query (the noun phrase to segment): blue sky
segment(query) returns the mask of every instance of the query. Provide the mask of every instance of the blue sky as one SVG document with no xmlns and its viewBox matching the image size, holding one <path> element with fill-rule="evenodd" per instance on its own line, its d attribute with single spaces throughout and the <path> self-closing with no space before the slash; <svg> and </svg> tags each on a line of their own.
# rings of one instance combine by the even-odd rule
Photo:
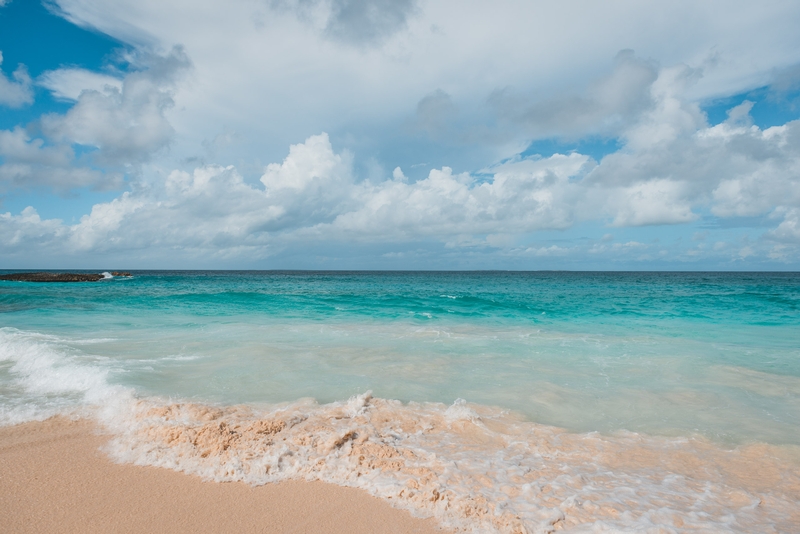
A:
<svg viewBox="0 0 800 534">
<path fill-rule="evenodd" d="M 185 268 L 799 270 L 800 266 L 800 21 L 800 5 L 784 2 L 591 2 L 502 2 L 464 4 L 448 0 L 237 0 L 227 3 L 175 0 L 0 0 L 0 268 Z"/>
</svg>

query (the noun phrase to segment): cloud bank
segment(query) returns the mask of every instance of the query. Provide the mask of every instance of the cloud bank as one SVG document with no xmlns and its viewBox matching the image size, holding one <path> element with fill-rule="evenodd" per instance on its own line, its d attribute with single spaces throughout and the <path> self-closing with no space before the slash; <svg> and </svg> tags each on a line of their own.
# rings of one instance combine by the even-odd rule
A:
<svg viewBox="0 0 800 534">
<path fill-rule="evenodd" d="M 624 149 L 597 161 L 578 153 L 510 160 L 484 170 L 481 174 L 455 173 L 448 167 L 431 170 L 426 178 L 410 183 L 399 167 L 383 181 L 360 180 L 355 176 L 350 153 L 334 151 L 327 134 L 311 136 L 303 143 L 292 145 L 283 162 L 266 165 L 258 184 L 248 184 L 234 166 L 203 165 L 190 172 L 174 170 L 157 186 L 143 187 L 95 207 L 74 226 L 55 220 L 41 220 L 33 209 L 0 218 L 1 243 L 7 253 L 30 248 L 32 241 L 65 255 L 67 251 L 102 253 L 136 250 L 143 254 L 168 251 L 190 257 L 269 257 L 297 243 L 412 243 L 432 240 L 451 248 L 492 249 L 508 254 L 539 256 L 589 252 L 561 247 L 517 247 L 517 238 L 541 230 L 564 229 L 591 220 L 609 227 L 680 224 L 695 220 L 706 210 L 722 218 L 764 216 L 777 220 L 777 227 L 763 234 L 764 253 L 783 258 L 800 243 L 800 120 L 763 130 L 749 124 L 741 107 L 732 109 L 729 122 L 709 127 L 694 107 L 678 101 L 658 80 L 673 82 L 676 73 L 666 68 L 653 83 L 653 104 L 627 132 L 630 140 Z M 610 244 L 598 241 L 591 253 L 639 253 L 648 246 L 640 243 Z M 739 259 L 742 247 L 722 243 L 713 252 Z"/>
</svg>

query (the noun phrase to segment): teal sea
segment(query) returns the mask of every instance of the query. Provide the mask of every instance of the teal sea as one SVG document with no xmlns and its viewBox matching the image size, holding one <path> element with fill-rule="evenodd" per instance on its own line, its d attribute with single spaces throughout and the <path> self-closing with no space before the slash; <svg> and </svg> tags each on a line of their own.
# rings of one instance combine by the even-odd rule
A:
<svg viewBox="0 0 800 534">
<path fill-rule="evenodd" d="M 687 444 L 693 451 L 742 451 L 764 446 L 790 458 L 800 443 L 800 273 L 416 272 L 324 272 L 134 271 L 131 278 L 113 277 L 94 283 L 33 283 L 0 281 L 0 424 L 7 425 L 56 415 L 92 413 L 111 428 L 142 406 L 204 406 L 223 411 L 249 409 L 251 416 L 302 411 L 353 408 L 360 418 L 394 405 L 399 418 L 443 417 L 441 440 L 433 444 L 414 441 L 415 450 L 433 450 L 463 438 L 465 420 L 504 442 L 493 454 L 544 428 L 559 440 L 605 440 L 602 447 L 631 447 L 630 440 L 651 440 L 649 449 Z M 541 526 L 612 529 L 666 528 L 670 520 L 638 512 L 625 519 L 565 511 L 571 506 L 520 492 L 505 504 L 531 533 Z M 130 435 L 117 440 L 118 459 L 180 468 L 216 480 L 229 476 L 190 459 L 190 449 L 177 453 Z M 431 507 L 412 500 L 402 506 L 462 529 L 513 531 L 510 521 L 463 519 Z M 749 516 L 718 503 L 720 512 L 694 511 L 701 528 L 747 532 Z M 346 474 L 313 474 L 296 466 L 284 476 L 314 477 L 363 487 L 382 497 L 390 482 L 353 483 Z M 797 519 L 777 506 L 768 517 L 752 516 L 777 532 Z M 575 459 L 576 477 L 598 472 L 596 463 Z M 273 478 L 252 479 L 250 466 L 228 477 L 262 484 Z M 182 423 L 186 428 L 206 423 L 184 413 Z M 658 507 L 687 516 L 678 503 Z M 712 483 L 733 488 L 724 473 Z M 489 482 L 484 494 L 500 502 Z M 175 424 L 176 419 L 164 415 L 157 424 Z M 653 470 L 638 476 L 666 479 Z M 754 488 L 739 489 L 758 498 Z M 541 510 L 556 510 L 553 520 Z M 372 441 L 390 438 L 378 432 Z M 454 430 L 453 417 L 463 422 Z"/>
</svg>

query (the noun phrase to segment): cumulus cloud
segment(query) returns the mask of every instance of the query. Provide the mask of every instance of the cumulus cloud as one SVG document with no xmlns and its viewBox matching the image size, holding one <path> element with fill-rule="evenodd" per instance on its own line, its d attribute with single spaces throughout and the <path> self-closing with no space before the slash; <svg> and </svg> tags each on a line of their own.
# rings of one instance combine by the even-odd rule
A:
<svg viewBox="0 0 800 534">
<path fill-rule="evenodd" d="M 711 127 L 697 104 L 684 98 L 686 91 L 696 80 L 697 72 L 685 66 L 663 68 L 648 88 L 649 105 L 619 134 L 624 143 L 623 149 L 606 156 L 587 177 L 586 183 L 608 199 L 604 210 L 615 226 L 687 223 L 699 217 L 694 209 L 707 208 L 714 215 L 725 218 L 765 215 L 777 207 L 800 205 L 800 123 L 793 121 L 781 126 L 763 129 L 753 125 L 749 113 L 753 103 L 746 101 L 728 111 L 728 121 Z"/>
<path fill-rule="evenodd" d="M 75 164 L 75 154 L 70 146 L 64 144 L 46 145 L 44 140 L 39 138 L 31 138 L 27 131 L 18 127 L 13 130 L 0 130 L 0 156 L 2 160 L 0 167 L 0 190 L 23 188 L 27 189 L 46 186 L 61 192 L 77 187 L 91 187 L 95 189 L 118 189 L 123 183 L 121 175 L 117 173 L 104 173 L 97 170 Z"/>
<path fill-rule="evenodd" d="M 9 213 L 0 213 L 0 244 L 5 254 L 13 254 L 17 252 L 35 252 L 37 248 L 49 248 L 52 252 L 60 251 L 59 239 L 70 230 L 63 225 L 61 220 L 56 219 L 42 220 L 34 207 L 27 207 L 18 215 L 13 215 Z"/>
<path fill-rule="evenodd" d="M 281 164 L 269 164 L 260 180 L 264 186 L 266 199 L 271 205 L 280 207 L 282 214 L 279 220 L 267 227 L 271 229 L 308 226 L 332 221 L 337 215 L 350 209 L 354 203 L 353 193 L 354 181 L 352 166 L 352 158 L 348 153 L 334 154 L 327 134 L 309 137 L 305 143 L 292 145 L 289 154 Z"/>
<path fill-rule="evenodd" d="M 182 258 L 246 258 L 250 261 L 273 255 L 284 249 L 316 243 L 415 244 L 432 240 L 451 250 L 499 250 L 504 258 L 533 258 L 566 261 L 581 257 L 603 257 L 610 261 L 645 262 L 667 257 L 680 262 L 712 257 L 734 262 L 757 256 L 786 262 L 798 255 L 800 208 L 796 199 L 789 197 L 770 216 L 782 221 L 760 241 L 706 243 L 704 238 L 689 248 L 655 244 L 632 240 L 616 242 L 610 233 L 589 242 L 568 245 L 542 244 L 518 245 L 519 239 L 539 230 L 568 228 L 583 221 L 604 220 L 614 226 L 674 223 L 697 218 L 690 207 L 703 205 L 687 196 L 685 182 L 657 179 L 621 186 L 592 180 L 604 163 L 579 154 L 513 160 L 493 167 L 476 176 L 444 168 L 432 170 L 426 178 L 410 184 L 400 168 L 389 178 L 375 183 L 356 179 L 350 154 L 334 151 L 325 133 L 292 146 L 284 161 L 266 166 L 260 184 L 248 184 L 233 166 L 204 165 L 190 172 L 175 170 L 159 185 L 142 186 L 106 203 L 98 204 L 76 224 L 66 225 L 57 220 L 41 220 L 32 207 L 17 215 L 6 214 L 0 217 L 5 252 L 12 253 L 23 239 L 30 239 L 31 246 L 63 254 L 102 254 L 126 252 L 142 257 L 165 255 Z M 397 252 L 384 257 L 411 258 L 418 253 Z M 706 206 L 714 204 L 708 195 Z"/>
<path fill-rule="evenodd" d="M 309 138 L 305 143 L 292 146 L 283 163 L 268 165 L 262 178 L 262 188 L 247 184 L 233 166 L 211 165 L 199 167 L 190 172 L 177 170 L 170 173 L 162 186 L 142 186 L 134 192 L 127 192 L 110 202 L 98 204 L 74 226 L 57 226 L 58 238 L 68 249 L 83 252 L 100 252 L 121 250 L 166 249 L 200 252 L 216 256 L 236 251 L 263 256 L 271 243 L 272 234 L 314 222 L 330 220 L 342 198 L 347 196 L 354 184 L 348 156 L 333 153 L 326 134 Z M 51 222 L 44 221 L 42 234 L 56 234 Z M 11 218 L 6 224 L 15 224 L 18 220 Z"/>
<path fill-rule="evenodd" d="M 796 243 L 800 202 L 800 121 L 763 130 L 747 123 L 743 108 L 731 111 L 732 120 L 710 127 L 691 105 L 675 105 L 675 96 L 656 83 L 652 97 L 660 103 L 631 127 L 631 144 L 599 162 L 579 153 L 515 159 L 487 168 L 479 174 L 455 173 L 448 167 L 431 170 L 427 177 L 411 183 L 399 167 L 383 181 L 358 180 L 350 153 L 334 151 L 327 134 L 311 136 L 303 143 L 292 145 L 283 162 L 266 165 L 258 185 L 247 183 L 233 166 L 204 165 L 190 172 L 174 170 L 161 185 L 143 186 L 108 203 L 96 205 L 77 225 L 65 227 L 41 220 L 42 234 L 52 233 L 78 251 L 107 251 L 151 248 L 189 250 L 213 255 L 245 253 L 252 257 L 266 256 L 291 242 L 412 243 L 432 239 L 452 248 L 486 247 L 512 251 L 519 256 L 552 257 L 569 256 L 567 248 L 553 245 L 516 248 L 515 239 L 540 230 L 565 229 L 587 220 L 618 227 L 688 223 L 699 218 L 698 210 L 708 210 L 722 218 L 765 214 L 783 221 L 764 238 L 784 244 L 783 257 L 792 251 L 784 248 Z M 20 153 L 28 150 L 32 158 L 69 158 L 67 154 L 31 143 L 20 130 L 0 136 L 0 147 L 17 146 Z M 656 257 L 642 242 L 610 243 L 614 236 L 606 235 L 585 252 L 612 254 L 621 251 L 642 258 Z M 717 246 L 712 250 L 700 241 L 691 254 L 734 254 L 739 260 L 755 253 L 754 244 L 732 247 Z M 658 116 L 665 129 L 653 132 L 648 126 Z M 25 219 L 29 227 L 37 222 Z M 674 73 L 664 75 L 674 81 Z"/>
<path fill-rule="evenodd" d="M 659 132 L 648 132 L 646 141 L 639 139 L 618 152 L 606 156 L 587 177 L 585 186 L 594 188 L 598 195 L 606 198 L 604 210 L 616 226 L 628 226 L 687 223 L 698 218 L 697 210 L 706 209 L 719 218 L 763 216 L 782 206 L 800 206 L 800 122 L 792 121 L 783 126 L 761 129 L 755 126 L 738 126 L 727 122 L 712 127 L 704 126 L 678 134 L 668 125 Z"/>
<path fill-rule="evenodd" d="M 407 240 L 433 236 L 448 240 L 451 236 L 502 233 L 524 233 L 542 229 L 565 228 L 575 221 L 575 210 L 580 209 L 580 193 L 570 179 L 579 176 L 591 165 L 590 158 L 578 154 L 566 155 L 555 155 L 550 158 L 509 162 L 491 169 L 492 177 L 489 181 L 481 181 L 466 173 L 456 174 L 448 167 L 431 170 L 427 178 L 411 184 L 398 180 L 388 180 L 375 185 L 364 183 L 354 191 L 354 197 L 358 199 L 359 208 L 339 215 L 330 225 L 315 227 L 315 231 L 328 231 L 337 236 L 365 237 Z"/>
<path fill-rule="evenodd" d="M 99 79 L 69 73 L 53 74 L 44 80 L 52 81 L 54 89 L 75 95 L 76 88 L 73 84 L 77 81 L 87 82 L 91 85 L 80 90 L 75 105 L 64 114 L 48 114 L 41 118 L 42 129 L 48 137 L 57 141 L 97 148 L 95 159 L 104 164 L 130 164 L 147 160 L 152 154 L 167 146 L 173 137 L 174 129 L 165 116 L 165 111 L 174 105 L 172 91 L 175 80 L 189 65 L 188 59 L 180 48 L 176 48 L 165 57 L 151 56 L 146 59 L 147 68 L 127 74 L 120 85 L 106 83 L 101 90 L 91 88 Z"/>
<path fill-rule="evenodd" d="M 204 165 L 190 171 L 173 170 L 162 183 L 143 184 L 110 202 L 98 204 L 74 226 L 36 219 L 31 213 L 5 217 L 4 223 L 15 236 L 40 225 L 40 241 L 48 234 L 74 251 L 95 252 L 147 249 L 193 251 L 197 254 L 266 256 L 291 242 L 412 243 L 430 239 L 450 248 L 495 248 L 524 257 L 568 257 L 571 249 L 558 245 L 516 246 L 518 238 L 537 231 L 565 229 L 586 221 L 613 227 L 682 224 L 697 220 L 703 210 L 721 218 L 767 216 L 783 221 L 763 237 L 781 244 L 780 255 L 787 258 L 796 239 L 800 192 L 800 120 L 763 130 L 752 124 L 748 100 L 729 110 L 727 121 L 712 127 L 697 105 L 683 96 L 697 79 L 696 70 L 680 65 L 658 69 L 656 76 L 640 76 L 636 92 L 638 101 L 616 127 L 624 148 L 597 161 L 579 153 L 511 159 L 475 174 L 454 172 L 449 166 L 431 170 L 422 180 L 410 181 L 399 166 L 386 178 L 359 179 L 351 152 L 335 151 L 327 134 L 314 135 L 291 147 L 283 161 L 265 166 L 258 185 L 247 182 L 234 166 Z M 101 178 L 89 170 L 69 167 L 75 156 L 69 143 L 95 144 L 107 159 L 140 160 L 167 143 L 171 132 L 163 113 L 170 100 L 169 81 L 187 62 L 175 51 L 163 73 L 136 72 L 124 78 L 121 89 L 83 90 L 67 115 L 45 117 L 43 130 L 62 143 L 48 144 L 20 128 L 0 133 L 1 180 L 22 184 L 24 176 L 37 183 L 97 184 Z M 441 114 L 453 112 L 452 102 L 444 91 L 436 91 L 419 103 L 418 111 L 432 129 L 441 127 Z M 583 252 L 611 254 L 622 251 L 643 258 L 658 257 L 642 242 L 610 243 L 605 237 Z M 752 257 L 757 249 L 751 244 L 714 248 L 715 253 L 735 254 L 738 259 Z M 649 71 L 652 65 L 623 53 L 616 69 Z M 132 125 L 114 135 L 107 132 L 117 122 Z M 701 242 L 687 257 L 709 252 Z M 617 79 L 614 73 L 597 87 Z M 129 153 L 114 152 L 125 144 Z"/>
<path fill-rule="evenodd" d="M 124 173 L 136 172 L 138 166 L 169 145 L 173 138 L 174 130 L 164 113 L 173 105 L 172 92 L 176 81 L 190 65 L 181 49 L 177 48 L 165 56 L 145 54 L 129 58 L 134 69 L 120 80 L 80 69 L 62 69 L 45 73 L 37 82 L 52 91 L 55 96 L 73 101 L 74 105 L 65 114 L 49 113 L 27 128 L 17 127 L 12 130 L 0 130 L 0 187 L 6 190 L 36 188 L 44 185 L 61 193 L 77 188 L 88 187 L 97 190 L 120 189 L 124 184 Z"/>
<path fill-rule="evenodd" d="M 168 176 L 163 190 L 144 189 L 134 193 L 129 192 L 110 202 L 97 205 L 75 225 L 69 228 L 69 244 L 81 251 L 137 250 L 148 249 L 198 252 L 215 256 L 233 251 L 246 251 L 262 257 L 269 244 L 270 226 L 285 213 L 284 207 L 271 203 L 263 189 L 253 187 L 245 183 L 234 168 L 210 165 L 198 168 L 191 173 L 176 170 Z"/>
<path fill-rule="evenodd" d="M 37 84 L 49 90 L 58 99 L 77 101 L 83 91 L 88 91 L 102 93 L 115 91 L 120 94 L 123 88 L 121 79 L 79 68 L 65 68 L 46 72 L 37 79 Z"/>
<path fill-rule="evenodd" d="M 613 217 L 612 226 L 636 226 L 674 224 L 689 222 L 699 218 L 692 211 L 693 198 L 686 194 L 687 183 L 679 180 L 653 179 L 622 188 L 613 188 L 603 192 L 607 198 L 606 209 Z"/>
<path fill-rule="evenodd" d="M 800 207 L 781 207 L 776 210 L 776 216 L 782 216 L 783 220 L 778 226 L 767 233 L 768 237 L 773 240 L 785 243 L 800 245 Z M 785 247 L 780 247 L 779 250 L 785 250 Z"/>
<path fill-rule="evenodd" d="M 4 105 L 13 108 L 17 108 L 33 102 L 33 92 L 31 87 L 32 83 L 31 79 L 24 65 L 19 65 L 12 75 L 10 80 L 0 69 L 0 105 Z M 2 50 L 0 53 L 0 67 L 2 66 L 3 60 Z"/>
<path fill-rule="evenodd" d="M 57 167 L 68 165 L 74 159 L 74 154 L 70 147 L 65 145 L 44 147 L 44 141 L 40 139 L 31 139 L 28 133 L 23 128 L 18 127 L 11 131 L 5 130 L 0 132 L 0 155 L 9 160 L 20 163 L 31 163 Z"/>
<path fill-rule="evenodd" d="M 618 51 L 631 48 L 666 65 L 682 63 L 703 68 L 703 76 L 692 88 L 694 99 L 730 94 L 767 83 L 775 68 L 800 62 L 800 41 L 795 28 L 797 6 L 773 0 L 758 5 L 738 0 L 721 10 L 697 3 L 668 3 L 654 7 L 631 0 L 622 0 L 612 8 L 598 3 L 529 3 L 507 0 L 488 3 L 448 0 L 404 1 L 324 0 L 232 0 L 224 4 L 210 0 L 197 0 L 189 18 L 182 3 L 168 0 L 118 0 L 110 10 L 95 0 L 57 0 L 62 11 L 71 21 L 103 32 L 136 47 L 165 51 L 180 42 L 195 65 L 193 87 L 174 95 L 176 107 L 187 111 L 172 118 L 182 158 L 197 157 L 198 145 L 225 130 L 237 132 L 240 141 L 226 150 L 227 161 L 277 160 L 285 146 L 324 130 L 338 141 L 350 136 L 353 147 L 369 145 L 377 153 L 403 157 L 381 162 L 386 168 L 409 167 L 419 161 L 405 145 L 467 146 L 435 161 L 437 166 L 476 168 L 513 154 L 533 137 L 555 135 L 578 136 L 589 132 L 612 136 L 632 122 L 649 100 L 648 83 L 658 71 L 656 62 L 623 52 L 606 72 Z M 419 103 L 438 88 L 447 93 L 459 112 L 459 123 L 452 136 L 427 137 L 428 128 L 400 130 L 414 120 Z M 496 114 L 491 115 L 487 101 L 491 94 Z"/>
<path fill-rule="evenodd" d="M 425 235 L 445 237 L 503 231 L 513 224 L 518 232 L 542 228 L 555 228 L 570 224 L 574 216 L 568 197 L 574 193 L 568 179 L 581 173 L 590 158 L 578 154 L 506 163 L 494 169 L 494 179 L 484 183 L 467 174 L 455 174 L 448 168 L 433 170 L 426 179 L 410 184 L 395 177 L 376 184 L 355 180 L 349 155 L 335 153 L 326 134 L 309 137 L 305 143 L 293 145 L 283 163 L 267 165 L 259 187 L 246 183 L 235 168 L 210 165 L 197 168 L 192 172 L 173 171 L 161 187 L 143 187 L 107 203 L 97 204 L 79 223 L 68 227 L 48 221 L 40 221 L 42 235 L 51 234 L 68 244 L 70 250 L 84 251 L 133 250 L 147 247 L 198 250 L 213 254 L 232 249 L 263 253 L 283 239 L 314 239 L 413 240 Z M 7 215 L 5 225 L 31 225 L 31 220 Z"/>
</svg>

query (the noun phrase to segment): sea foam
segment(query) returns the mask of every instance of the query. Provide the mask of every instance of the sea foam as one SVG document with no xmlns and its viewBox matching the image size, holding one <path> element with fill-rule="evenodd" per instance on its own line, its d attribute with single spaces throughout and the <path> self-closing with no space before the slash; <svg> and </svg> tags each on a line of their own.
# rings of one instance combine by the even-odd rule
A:
<svg viewBox="0 0 800 534">
<path fill-rule="evenodd" d="M 256 485 L 291 479 L 318 480 L 360 488 L 418 516 L 437 518 L 443 525 L 465 532 L 592 532 L 697 530 L 711 532 L 786 532 L 800 524 L 796 503 L 800 496 L 800 470 L 795 449 L 756 444 L 727 451 L 702 438 L 656 438 L 628 432 L 615 435 L 577 434 L 527 421 L 514 413 L 459 401 L 452 405 L 407 403 L 371 397 L 369 392 L 341 402 L 319 405 L 309 399 L 264 410 L 245 405 L 225 407 L 144 399 L 137 402 L 129 420 L 111 428 L 116 434 L 106 451 L 118 461 L 176 469 L 216 481 L 242 481 Z"/>
<path fill-rule="evenodd" d="M 98 414 L 98 406 L 110 411 L 119 403 L 126 403 L 133 398 L 133 390 L 110 383 L 108 379 L 109 369 L 100 365 L 98 361 L 86 361 L 84 354 L 72 353 L 59 337 L 9 328 L 0 328 L 0 426 L 35 420 L 42 420 L 57 414 Z M 89 339 L 89 344 L 96 341 Z"/>
</svg>

